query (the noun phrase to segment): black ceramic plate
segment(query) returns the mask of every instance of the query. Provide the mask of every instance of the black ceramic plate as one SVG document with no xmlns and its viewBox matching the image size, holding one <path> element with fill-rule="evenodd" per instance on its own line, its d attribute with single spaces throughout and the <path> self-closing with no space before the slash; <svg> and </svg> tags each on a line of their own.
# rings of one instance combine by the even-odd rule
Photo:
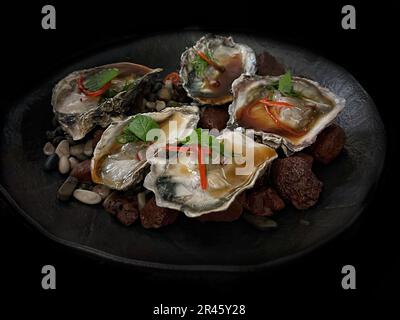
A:
<svg viewBox="0 0 400 320">
<path fill-rule="evenodd" d="M 383 126 L 373 102 L 357 81 L 344 69 L 322 58 L 302 49 L 250 35 L 234 34 L 235 40 L 250 45 L 257 53 L 265 49 L 277 57 L 296 74 L 304 75 L 319 82 L 348 101 L 338 120 L 339 124 L 345 129 L 347 140 L 344 152 L 334 163 L 326 167 L 316 168 L 316 172 L 324 183 L 324 189 L 318 204 L 313 208 L 302 213 L 290 208 L 275 216 L 280 228 L 272 232 L 260 232 L 244 222 L 204 224 L 186 219 L 181 219 L 175 224 L 160 230 L 146 230 L 138 224 L 128 228 L 121 225 L 99 206 L 86 206 L 77 202 L 61 203 L 56 199 L 56 191 L 63 179 L 58 173 L 45 173 L 42 169 L 45 158 L 41 151 L 52 116 L 50 101 L 52 88 L 56 82 L 72 71 L 113 62 L 129 60 L 152 67 L 162 67 L 167 72 L 177 69 L 181 52 L 204 34 L 197 32 L 187 32 L 156 35 L 132 40 L 84 58 L 80 62 L 68 65 L 37 88 L 20 99 L 18 105 L 2 106 L 5 117 L 1 130 L 0 152 L 1 156 L 0 172 L 1 190 L 13 206 L 38 229 L 50 238 L 71 247 L 109 259 L 137 266 L 170 269 L 238 271 L 265 267 L 297 257 L 313 249 L 337 235 L 352 223 L 364 209 L 370 192 L 379 177 L 383 164 L 385 152 L 385 139 Z M 310 221 L 308 225 L 300 222 L 301 218 Z"/>
</svg>

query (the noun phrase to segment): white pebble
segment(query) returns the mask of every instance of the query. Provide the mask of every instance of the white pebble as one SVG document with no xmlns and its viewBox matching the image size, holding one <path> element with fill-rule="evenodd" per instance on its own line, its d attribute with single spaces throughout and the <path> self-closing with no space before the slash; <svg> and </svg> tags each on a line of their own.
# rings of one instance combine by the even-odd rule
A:
<svg viewBox="0 0 400 320">
<path fill-rule="evenodd" d="M 84 147 L 83 152 L 86 156 L 90 157 L 93 153 L 93 149 L 92 140 L 88 140 L 85 144 Z"/>
<path fill-rule="evenodd" d="M 166 103 L 163 101 L 157 100 L 156 103 L 156 110 L 159 111 L 163 110 L 166 107 Z"/>
<path fill-rule="evenodd" d="M 58 145 L 56 149 L 55 148 L 55 153 L 61 158 L 62 156 L 66 156 L 68 157 L 70 156 L 70 152 L 69 143 L 67 140 L 62 140 Z"/>
<path fill-rule="evenodd" d="M 84 145 L 82 144 L 77 144 L 79 145 L 74 145 L 70 147 L 70 153 L 71 155 L 76 157 L 82 155 L 83 153 Z"/>
<path fill-rule="evenodd" d="M 73 169 L 79 162 L 76 158 L 72 157 L 68 157 L 70 158 L 68 159 L 70 164 L 70 168 Z"/>
<path fill-rule="evenodd" d="M 104 199 L 110 194 L 111 190 L 107 186 L 103 185 L 96 185 L 93 189 L 92 191 L 100 195 L 102 199 Z"/>
<path fill-rule="evenodd" d="M 55 150 L 54 145 L 53 147 L 52 143 L 48 142 L 44 145 L 43 149 L 43 153 L 48 156 L 54 154 Z"/>
<path fill-rule="evenodd" d="M 87 190 L 80 189 L 76 189 L 73 194 L 74 198 L 83 203 L 88 204 L 95 204 L 100 203 L 102 199 L 100 195 L 95 192 Z"/>
<path fill-rule="evenodd" d="M 164 87 L 160 89 L 157 94 L 160 99 L 165 100 L 170 100 L 171 98 L 171 94 L 169 90 L 167 89 L 169 88 Z"/>
<path fill-rule="evenodd" d="M 147 101 L 145 105 L 147 107 L 145 108 L 151 109 L 155 109 L 156 105 L 156 104 L 155 102 Z"/>
<path fill-rule="evenodd" d="M 67 156 L 64 155 L 60 157 L 59 162 L 59 171 L 61 174 L 65 174 L 69 172 L 70 170 L 70 164 L 69 160 Z"/>
</svg>

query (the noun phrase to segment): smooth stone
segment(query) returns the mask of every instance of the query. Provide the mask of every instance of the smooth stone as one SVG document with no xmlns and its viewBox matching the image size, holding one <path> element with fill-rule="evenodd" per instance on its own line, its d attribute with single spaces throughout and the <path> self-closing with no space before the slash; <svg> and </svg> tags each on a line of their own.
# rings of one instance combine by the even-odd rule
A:
<svg viewBox="0 0 400 320">
<path fill-rule="evenodd" d="M 100 203 L 102 199 L 100 195 L 95 192 L 87 190 L 77 189 L 73 192 L 73 194 L 74 198 L 83 203 L 92 205 Z"/>
<path fill-rule="evenodd" d="M 68 141 L 64 139 L 58 144 L 55 150 L 55 153 L 61 158 L 62 156 L 66 156 L 68 157 L 70 156 L 70 152 L 69 143 Z"/>
<path fill-rule="evenodd" d="M 51 142 L 47 142 L 44 146 L 43 148 L 43 152 L 44 154 L 50 156 L 48 155 L 52 155 L 55 151 L 55 147 L 52 144 Z"/>
<path fill-rule="evenodd" d="M 74 177 L 69 176 L 57 191 L 57 198 L 62 201 L 66 201 L 69 200 L 75 189 L 78 183 L 78 180 Z"/>
<path fill-rule="evenodd" d="M 155 102 L 147 101 L 145 105 L 146 107 L 146 108 L 150 109 L 154 109 L 156 108 L 156 104 Z"/>
<path fill-rule="evenodd" d="M 163 110 L 166 106 L 166 103 L 163 101 L 157 100 L 155 104 L 156 110 L 159 111 Z"/>
<path fill-rule="evenodd" d="M 78 163 L 79 165 L 79 162 L 76 158 L 71 156 L 70 158 L 69 156 L 69 160 L 68 158 L 70 164 L 70 168 L 73 169 Z"/>
<path fill-rule="evenodd" d="M 84 146 L 83 144 L 76 144 L 78 145 L 74 145 L 70 147 L 70 154 L 73 156 L 77 157 L 83 154 Z"/>
<path fill-rule="evenodd" d="M 69 160 L 67 156 L 62 156 L 61 158 L 60 156 L 58 168 L 60 173 L 63 174 L 65 174 L 69 172 L 70 170 L 70 164 Z"/>
<path fill-rule="evenodd" d="M 157 94 L 158 97 L 163 100 L 170 100 L 171 98 L 171 94 L 169 90 L 167 89 L 169 88 L 164 87 L 160 89 Z"/>
<path fill-rule="evenodd" d="M 88 157 L 92 156 L 93 152 L 93 147 L 92 140 L 89 140 L 85 143 L 83 151 L 84 155 L 88 156 Z"/>
<path fill-rule="evenodd" d="M 267 217 L 263 216 L 258 216 L 251 214 L 246 213 L 242 216 L 247 222 L 256 228 L 262 231 L 268 230 L 275 229 L 278 225 L 275 221 Z"/>
<path fill-rule="evenodd" d="M 97 185 L 91 190 L 94 192 L 98 193 L 101 197 L 103 199 L 107 198 L 107 197 L 111 192 L 110 188 L 104 185 Z"/>
<path fill-rule="evenodd" d="M 44 166 L 44 170 L 46 171 L 50 171 L 55 170 L 58 166 L 59 162 L 59 158 L 57 154 L 55 153 L 51 154 L 53 155 L 48 156 L 45 162 Z"/>
</svg>

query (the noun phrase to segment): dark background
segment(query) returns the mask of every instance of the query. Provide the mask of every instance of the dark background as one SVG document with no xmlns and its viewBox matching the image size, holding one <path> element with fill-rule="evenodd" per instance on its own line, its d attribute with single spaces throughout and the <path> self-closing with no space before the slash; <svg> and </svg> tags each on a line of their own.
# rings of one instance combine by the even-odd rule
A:
<svg viewBox="0 0 400 320">
<path fill-rule="evenodd" d="M 272 38 L 304 47 L 341 65 L 353 74 L 374 100 L 384 122 L 388 139 L 388 148 L 385 167 L 381 181 L 372 197 L 371 205 L 350 229 L 333 241 L 305 257 L 286 265 L 253 274 L 195 274 L 142 271 L 96 260 L 60 246 L 41 236 L 12 211 L 3 199 L 0 200 L 0 241 L 2 285 L 0 290 L 11 293 L 43 294 L 48 297 L 57 297 L 73 293 L 98 294 L 108 297 L 117 297 L 122 292 L 128 292 L 132 308 L 150 316 L 151 306 L 156 304 L 247 303 L 251 315 L 264 309 L 266 301 L 288 299 L 312 301 L 316 299 L 349 298 L 398 298 L 400 260 L 398 246 L 399 240 L 397 181 L 398 165 L 394 153 L 399 137 L 395 121 L 396 109 L 400 108 L 397 96 L 398 51 L 396 47 L 398 23 L 395 16 L 400 10 L 398 5 L 380 1 L 374 5 L 354 2 L 317 3 L 298 1 L 294 4 L 287 2 L 245 2 L 244 8 L 232 1 L 228 3 L 212 1 L 170 1 L 162 5 L 152 0 L 148 0 L 144 6 L 137 1 L 113 1 L 108 3 L 73 1 L 50 1 L 33 4 L 12 3 L 2 6 L 2 39 L 3 80 L 2 103 L 12 103 L 21 94 L 44 81 L 49 74 L 81 56 L 131 36 L 168 31 L 178 32 L 186 28 L 203 29 L 207 32 L 231 31 L 255 32 Z M 57 272 L 57 290 L 44 292 L 41 288 L 41 267 L 46 264 L 55 265 Z M 341 287 L 341 267 L 347 264 L 355 265 L 357 272 L 357 290 L 344 291 Z M 44 4 L 53 4 L 57 11 L 57 30 L 43 30 L 41 26 L 41 9 Z M 341 26 L 341 7 L 346 4 L 354 4 L 357 14 L 357 30 L 343 30 Z"/>
</svg>

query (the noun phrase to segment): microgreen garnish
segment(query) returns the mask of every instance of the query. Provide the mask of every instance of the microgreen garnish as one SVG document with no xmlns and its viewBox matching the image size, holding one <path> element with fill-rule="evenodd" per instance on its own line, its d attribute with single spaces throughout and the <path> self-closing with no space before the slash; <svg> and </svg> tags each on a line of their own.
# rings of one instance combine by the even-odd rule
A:
<svg viewBox="0 0 400 320">
<path fill-rule="evenodd" d="M 224 153 L 224 149 L 223 142 L 219 142 L 214 136 L 209 134 L 207 131 L 203 131 L 201 128 L 197 128 L 188 136 L 181 141 L 182 144 L 187 145 L 196 144 L 200 145 L 204 147 L 207 147 L 216 152 L 221 154 L 222 156 Z"/>
<path fill-rule="evenodd" d="M 116 139 L 117 142 L 123 144 L 131 142 L 142 141 L 147 141 L 147 135 L 150 130 L 155 129 L 159 129 L 159 125 L 155 120 L 150 117 L 143 115 L 136 115 L 130 122 L 123 130 L 122 132 Z"/>
<path fill-rule="evenodd" d="M 292 72 L 288 71 L 283 75 L 282 75 L 278 81 L 271 82 L 266 88 L 269 90 L 276 90 L 280 91 L 282 95 L 290 97 L 301 97 L 301 94 L 293 89 L 293 83 L 291 73 Z"/>
<path fill-rule="evenodd" d="M 208 67 L 209 65 L 207 61 L 200 57 L 201 56 L 197 54 L 192 62 L 193 70 L 194 68 L 197 77 L 201 77 L 203 76 L 205 71 Z M 204 55 L 210 60 L 212 60 L 213 59 L 211 54 L 208 50 L 204 51 Z"/>
</svg>

